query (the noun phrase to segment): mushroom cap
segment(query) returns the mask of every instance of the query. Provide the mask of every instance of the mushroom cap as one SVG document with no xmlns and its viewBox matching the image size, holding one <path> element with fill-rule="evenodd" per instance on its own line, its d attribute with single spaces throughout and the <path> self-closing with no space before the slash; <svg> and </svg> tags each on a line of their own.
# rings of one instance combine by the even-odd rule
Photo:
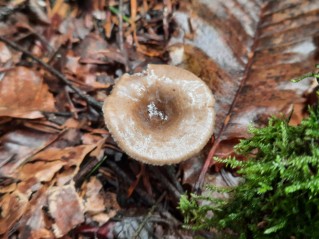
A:
<svg viewBox="0 0 319 239">
<path fill-rule="evenodd" d="M 215 115 L 214 107 L 215 101 L 211 91 L 203 81 L 189 71 L 176 67 L 168 65 L 148 65 L 147 70 L 142 73 L 138 73 L 133 75 L 124 74 L 115 85 L 111 93 L 104 102 L 103 109 L 106 124 L 114 139 L 122 150 L 135 159 L 142 162 L 155 165 L 161 165 L 177 163 L 187 159 L 199 153 L 206 144 L 213 132 L 214 127 Z"/>
</svg>

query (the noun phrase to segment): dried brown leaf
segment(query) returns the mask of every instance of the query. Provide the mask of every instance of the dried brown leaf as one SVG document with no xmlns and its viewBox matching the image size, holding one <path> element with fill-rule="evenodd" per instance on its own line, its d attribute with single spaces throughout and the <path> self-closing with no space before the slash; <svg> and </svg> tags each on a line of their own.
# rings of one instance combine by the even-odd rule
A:
<svg viewBox="0 0 319 239">
<path fill-rule="evenodd" d="M 27 207 L 28 202 L 28 198 L 25 195 L 18 192 L 15 192 L 10 194 L 6 194 L 1 198 L 0 203 L 1 214 L 0 215 L 0 235 L 5 233 L 9 231 L 14 224 L 24 213 Z"/>
<path fill-rule="evenodd" d="M 28 0 L 29 8 L 39 21 L 46 24 L 50 24 L 50 20 L 47 15 L 43 6 L 40 5 L 39 1 L 35 0 Z"/>
<path fill-rule="evenodd" d="M 21 118 L 25 118 L 32 119 L 42 117 L 41 111 L 55 111 L 54 100 L 52 94 L 48 91 L 48 87 L 43 81 L 39 74 L 33 70 L 23 67 L 16 67 L 16 68 L 8 72 L 4 78 L 0 83 L 0 116 L 7 116 Z"/>
<path fill-rule="evenodd" d="M 311 81 L 304 81 L 297 84 L 291 82 L 290 80 L 313 70 L 318 56 L 318 44 L 316 40 L 319 34 L 319 5 L 309 1 L 296 0 L 291 5 L 289 0 L 279 1 L 264 1 L 255 0 L 241 1 L 235 3 L 231 0 L 219 0 L 215 1 L 197 0 L 190 3 L 182 2 L 181 9 L 173 14 L 178 25 L 179 33 L 172 38 L 170 54 L 172 63 L 187 68 L 203 78 L 211 88 L 216 98 L 216 109 L 215 142 L 209 153 L 196 185 L 197 190 L 203 183 L 205 174 L 212 163 L 211 161 L 218 151 L 220 145 L 227 141 L 248 137 L 247 129 L 250 124 L 261 125 L 266 124 L 270 115 L 289 115 L 294 105 L 305 104 L 307 94 L 311 85 Z M 220 170 L 220 165 L 215 165 L 216 170 Z"/>
<path fill-rule="evenodd" d="M 171 52 L 172 62 L 181 65 L 208 80 L 217 100 L 216 108 L 217 112 L 217 118 L 215 134 L 220 134 L 219 140 L 224 140 L 235 138 L 247 137 L 247 126 L 252 123 L 263 124 L 270 115 L 281 113 L 288 114 L 291 110 L 293 104 L 305 102 L 304 95 L 307 91 L 310 84 L 306 82 L 295 84 L 288 80 L 312 70 L 315 64 L 314 57 L 316 47 L 313 41 L 314 37 L 319 34 L 319 15 L 312 14 L 319 11 L 319 5 L 308 1 L 296 0 L 291 6 L 289 0 L 260 3 L 253 1 L 237 2 L 234 6 L 230 0 L 211 1 L 197 0 L 190 5 L 182 4 L 182 11 L 175 12 L 175 18 L 181 30 L 179 36 L 172 39 L 171 44 L 185 42 L 183 55 L 176 51 Z M 182 37 L 191 32 L 195 36 L 191 39 Z M 194 63 L 200 67 L 194 68 Z"/>
<path fill-rule="evenodd" d="M 19 169 L 19 174 L 18 178 L 24 181 L 25 181 L 31 178 L 36 178 L 38 182 L 47 182 L 51 181 L 57 171 L 58 172 L 66 163 L 67 162 L 59 161 L 46 162 L 40 161 L 39 161 L 32 163 L 28 163 L 22 166 L 20 170 Z"/>
<path fill-rule="evenodd" d="M 58 187 L 53 187 L 48 190 L 48 199 L 49 213 L 52 218 L 55 222 L 52 226 L 53 228 L 53 232 L 56 237 L 61 237 L 63 236 L 76 226 L 84 221 L 84 213 L 82 201 L 78 195 L 73 185 L 69 184 L 64 186 Z"/>
<path fill-rule="evenodd" d="M 11 61 L 12 55 L 10 51 L 6 45 L 2 42 L 0 42 L 0 63 L 2 64 L 7 63 L 10 59 Z"/>
<path fill-rule="evenodd" d="M 94 215 L 105 210 L 106 206 L 104 201 L 103 194 L 99 193 L 101 192 L 103 187 L 100 181 L 95 177 L 91 177 L 90 180 L 82 185 L 82 192 L 84 193 L 83 197 L 84 201 L 84 211 Z"/>
<path fill-rule="evenodd" d="M 53 233 L 49 229 L 51 226 L 51 222 L 48 217 L 48 216 L 43 208 L 47 206 L 47 193 L 48 187 L 44 186 L 33 196 L 29 203 L 28 208 L 24 214 L 19 222 L 20 234 L 19 233 L 20 238 L 36 238 L 34 239 L 54 238 Z"/>
<path fill-rule="evenodd" d="M 57 148 L 52 147 L 40 152 L 30 159 L 28 164 L 23 166 L 20 172 L 20 177 L 23 179 L 32 177 L 36 177 L 40 181 L 50 181 L 57 172 L 63 167 L 63 171 L 56 175 L 55 179 L 56 178 L 58 185 L 63 185 L 70 182 L 78 172 L 80 168 L 80 165 L 84 159 L 86 155 L 96 148 L 97 146 L 100 148 L 100 144 L 83 145 L 80 145 L 75 147 Z"/>
<path fill-rule="evenodd" d="M 35 153 L 47 146 L 47 145 L 58 136 L 55 134 L 49 134 L 30 129 L 22 128 L 21 129 L 13 130 L 7 133 L 1 137 L 2 144 L 0 148 L 0 174 L 8 176 L 17 174 L 16 169 L 26 161 L 30 157 Z"/>
</svg>

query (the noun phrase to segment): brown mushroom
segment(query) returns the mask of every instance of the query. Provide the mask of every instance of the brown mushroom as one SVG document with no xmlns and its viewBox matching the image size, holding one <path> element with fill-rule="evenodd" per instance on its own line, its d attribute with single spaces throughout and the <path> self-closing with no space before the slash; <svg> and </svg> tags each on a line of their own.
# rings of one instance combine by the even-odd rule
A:
<svg viewBox="0 0 319 239">
<path fill-rule="evenodd" d="M 104 102 L 103 111 L 106 124 L 114 139 L 118 144 L 120 148 L 133 158 L 148 164 L 161 165 L 176 163 L 185 160 L 198 153 L 206 144 L 213 132 L 215 117 L 214 105 L 215 101 L 211 92 L 204 82 L 192 73 L 177 67 L 166 65 L 149 65 L 145 72 L 132 75 L 125 74 L 119 79 L 111 93 Z"/>
</svg>

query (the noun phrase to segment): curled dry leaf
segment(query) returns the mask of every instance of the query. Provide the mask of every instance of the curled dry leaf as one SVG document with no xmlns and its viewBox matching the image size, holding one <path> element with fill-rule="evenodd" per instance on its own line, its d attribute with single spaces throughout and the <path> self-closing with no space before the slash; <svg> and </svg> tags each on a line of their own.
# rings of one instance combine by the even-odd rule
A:
<svg viewBox="0 0 319 239">
<path fill-rule="evenodd" d="M 23 124 L 26 127 L 43 132 L 48 133 L 53 133 L 51 134 L 58 133 L 63 129 L 60 125 L 49 121 L 46 119 L 42 118 L 40 119 L 29 121 L 24 121 Z"/>
<path fill-rule="evenodd" d="M 41 111 L 55 111 L 54 100 L 53 96 L 49 91 L 47 85 L 43 81 L 42 77 L 40 77 L 38 73 L 33 70 L 23 67 L 16 67 L 16 68 L 8 72 L 4 78 L 0 83 L 0 117 L 7 116 L 12 117 L 32 119 L 38 118 L 42 117 Z"/>
</svg>

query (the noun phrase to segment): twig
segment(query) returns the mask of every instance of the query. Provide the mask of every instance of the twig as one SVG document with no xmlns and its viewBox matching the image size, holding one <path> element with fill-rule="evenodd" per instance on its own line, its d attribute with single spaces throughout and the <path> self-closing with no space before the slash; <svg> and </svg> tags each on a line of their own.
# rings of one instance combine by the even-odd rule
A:
<svg viewBox="0 0 319 239">
<path fill-rule="evenodd" d="M 184 193 L 184 192 L 183 188 L 178 180 L 177 180 L 175 172 L 175 169 L 173 165 L 169 165 L 166 167 L 167 173 L 167 174 L 170 180 L 174 185 L 176 188 L 180 193 Z"/>
<path fill-rule="evenodd" d="M 15 8 L 11 6 L 3 6 L 5 7 L 1 7 L 0 10 L 0 21 L 4 21 L 6 17 L 11 16 L 9 15 L 13 14 L 16 9 L 17 8 Z"/>
<path fill-rule="evenodd" d="M 139 226 L 132 238 L 134 239 L 138 239 L 139 237 L 139 235 L 145 225 L 154 212 L 156 208 L 157 208 L 159 204 L 163 199 L 166 195 L 166 192 L 164 192 L 159 198 L 149 211 L 147 215 L 143 220 L 141 224 Z"/>
<path fill-rule="evenodd" d="M 121 51 L 123 52 L 124 48 L 123 35 L 123 0 L 119 0 L 119 11 L 117 15 L 118 15 L 119 21 L 119 46 Z"/>
<path fill-rule="evenodd" d="M 152 171 L 151 177 L 153 177 L 160 181 L 165 187 L 173 196 L 176 200 L 176 202 L 178 202 L 181 196 L 179 192 L 176 188 L 167 178 L 159 169 L 158 167 L 154 166 L 150 166 L 151 173 Z"/>
<path fill-rule="evenodd" d="M 133 182 L 133 180 L 132 179 L 128 177 L 128 175 L 117 166 L 116 163 L 113 162 L 109 160 L 107 160 L 106 159 L 105 164 L 109 167 L 114 171 L 115 171 L 117 175 L 118 175 L 129 184 L 131 185 Z M 155 200 L 152 198 L 145 192 L 139 188 L 136 188 L 135 191 L 141 197 L 144 202 L 149 205 L 153 205 L 155 204 Z"/>
<path fill-rule="evenodd" d="M 129 63 L 127 50 L 124 44 L 123 27 L 123 21 L 124 17 L 123 12 L 123 0 L 120 0 L 119 3 L 119 10 L 118 14 L 119 22 L 119 34 L 118 32 L 119 40 L 119 46 L 120 50 L 123 55 L 125 59 L 125 65 L 126 71 L 130 72 L 131 70 L 130 64 Z"/>
<path fill-rule="evenodd" d="M 15 43 L 10 41 L 4 37 L 0 36 L 0 40 L 16 50 L 17 50 L 23 53 L 35 61 L 53 75 L 59 79 L 64 83 L 69 86 L 69 87 L 89 104 L 94 107 L 101 112 L 102 104 L 94 99 L 94 98 L 88 95 L 87 94 L 76 87 L 61 73 L 40 59 L 34 56 L 28 51 L 22 48 Z"/>
</svg>

